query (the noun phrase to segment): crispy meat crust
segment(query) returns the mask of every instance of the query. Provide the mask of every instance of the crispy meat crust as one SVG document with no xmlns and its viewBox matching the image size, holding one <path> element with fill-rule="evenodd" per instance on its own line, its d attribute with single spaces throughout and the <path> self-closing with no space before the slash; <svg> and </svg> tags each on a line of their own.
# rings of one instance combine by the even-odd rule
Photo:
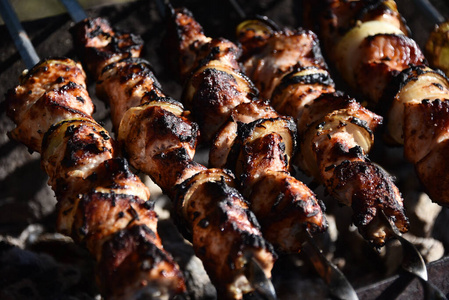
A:
<svg viewBox="0 0 449 300">
<path fill-rule="evenodd" d="M 97 277 L 103 296 L 109 299 L 135 299 L 144 294 L 166 298 L 185 293 L 185 285 L 183 276 L 174 260 L 163 248 L 156 230 L 157 218 L 149 198 L 149 189 L 130 171 L 126 160 L 116 158 L 115 143 L 104 129 L 92 119 L 93 105 L 84 84 L 85 75 L 80 65 L 68 59 L 50 59 L 40 63 L 23 76 L 19 85 L 10 91 L 7 100 L 8 113 L 18 126 L 10 135 L 23 142 L 33 150 L 41 152 L 41 165 L 49 177 L 49 183 L 55 192 L 57 199 L 57 230 L 72 237 L 76 242 L 85 245 L 98 263 Z"/>
<path fill-rule="evenodd" d="M 58 59 L 55 58 L 40 62 L 30 70 L 21 76 L 19 85 L 9 90 L 6 95 L 6 109 L 7 115 L 17 124 L 16 128 L 9 133 L 10 137 L 22 143 L 32 151 L 41 152 L 42 138 L 51 125 L 65 119 L 80 117 L 90 118 L 94 110 L 94 106 L 87 92 L 85 84 L 86 75 L 80 65 L 69 59 L 64 58 Z"/>
<path fill-rule="evenodd" d="M 273 250 L 272 246 L 262 237 L 259 225 L 253 213 L 249 210 L 248 202 L 243 199 L 238 191 L 232 187 L 233 180 L 228 173 L 219 169 L 208 169 L 197 174 L 183 183 L 180 187 L 177 199 L 177 213 L 182 216 L 185 227 L 190 235 L 197 254 L 203 261 L 213 282 L 222 281 L 217 287 L 219 293 L 224 293 L 229 297 L 236 297 L 231 292 L 238 287 L 238 277 L 243 277 L 243 267 L 249 255 L 254 256 L 260 262 L 268 277 L 270 276 L 271 263 Z M 243 292 L 249 287 L 242 286 Z M 197 200 L 201 196 L 201 201 Z"/>
<path fill-rule="evenodd" d="M 92 73 L 97 79 L 104 67 L 114 62 L 125 58 L 134 57 L 138 57 L 143 47 L 143 40 L 138 36 L 128 33 L 120 32 L 113 30 L 108 21 L 102 18 L 96 18 L 92 19 L 88 18 L 76 24 L 72 27 L 71 32 L 74 38 L 75 49 L 83 59 L 84 63 L 87 67 L 88 71 Z"/>
<path fill-rule="evenodd" d="M 396 27 L 401 30 L 404 34 L 408 35 L 409 30 L 397 9 L 396 3 L 392 0 L 381 0 L 367 1 L 353 0 L 349 1 L 343 0 L 307 0 L 303 2 L 303 18 L 305 27 L 310 28 L 317 32 L 323 43 L 325 49 L 331 47 L 358 23 L 381 20 Z M 331 53 L 326 55 L 332 56 Z"/>
<path fill-rule="evenodd" d="M 251 53 L 243 53 L 243 62 L 250 71 L 250 78 L 254 80 L 257 87 L 272 97 L 271 103 L 277 111 L 297 118 L 299 138 L 299 151 L 295 161 L 301 169 L 325 185 L 328 192 L 341 203 L 352 207 L 354 212 L 353 220 L 362 235 L 369 241 L 380 247 L 393 234 L 385 230 L 381 223 L 380 210 L 384 211 L 390 219 L 396 222 L 399 229 L 405 232 L 408 228 L 408 221 L 406 217 L 401 196 L 391 177 L 386 174 L 380 167 L 369 162 L 366 156 L 370 149 L 374 138 L 373 131 L 382 123 L 382 118 L 363 107 L 354 99 L 335 91 L 334 86 L 319 48 L 317 37 L 311 31 L 282 29 L 269 35 L 259 25 L 255 27 L 250 23 L 246 27 L 244 22 L 239 28 L 238 37 L 244 49 L 251 49 Z M 359 6 L 355 1 L 352 6 L 357 7 L 360 18 L 365 19 L 377 18 L 379 6 L 371 6 L 377 11 L 371 14 L 368 8 Z M 379 190 L 374 194 L 372 182 Z M 343 7 L 332 7 L 338 12 Z M 257 47 L 253 47 L 250 43 L 256 43 Z M 395 62 L 391 60 L 390 65 L 394 66 Z M 337 24 L 343 28 L 346 24 Z M 260 39 L 266 39 L 264 44 Z M 258 65 L 252 65 L 254 60 Z M 336 21 L 331 18 L 329 22 Z"/>
<path fill-rule="evenodd" d="M 190 237 L 196 254 L 201 258 L 207 271 L 220 294 L 233 299 L 241 299 L 244 294 L 254 290 L 243 272 L 247 261 L 252 256 L 262 265 L 267 277 L 271 277 L 271 269 L 276 258 L 272 247 L 262 238 L 258 223 L 248 209 L 243 197 L 228 185 L 231 181 L 217 178 L 230 177 L 219 170 L 213 171 L 193 161 L 198 135 L 198 126 L 186 118 L 189 113 L 184 111 L 183 107 L 174 100 L 164 96 L 152 72 L 148 62 L 135 58 L 116 61 L 113 55 L 101 72 L 97 88 L 102 98 L 109 98 L 114 126 L 118 134 L 118 139 L 134 167 L 148 174 L 174 201 L 174 206 L 178 212 L 178 222 L 180 230 Z M 217 41 L 216 48 L 225 47 L 228 56 L 233 56 L 236 48 L 225 41 Z M 101 58 L 103 49 L 108 53 L 110 47 L 106 45 L 84 53 L 94 53 Z M 85 26 L 76 28 L 82 32 L 75 33 L 75 37 L 86 36 L 89 29 Z M 85 39 L 82 46 L 88 48 L 97 46 Z M 102 67 L 100 59 L 92 69 L 97 70 Z M 185 207 L 189 208 L 189 212 L 182 212 Z"/>
<path fill-rule="evenodd" d="M 147 61 L 142 59 L 133 57 L 114 62 L 106 66 L 101 72 L 101 74 L 97 81 L 96 92 L 100 99 L 109 104 L 111 111 L 111 117 L 113 121 L 114 130 L 118 131 L 119 126 L 125 112 L 132 107 L 151 101 L 152 98 L 164 97 L 160 84 L 153 74 L 151 66 Z"/>
<path fill-rule="evenodd" d="M 305 5 L 313 12 L 310 16 L 310 20 L 315 19 L 329 56 L 342 74 L 351 83 L 354 90 L 367 96 L 371 106 L 387 117 L 386 132 L 387 141 L 393 144 L 403 144 L 405 157 L 414 164 L 417 174 L 433 201 L 448 206 L 449 199 L 442 191 L 449 180 L 445 174 L 443 152 L 446 147 L 448 125 L 446 120 L 449 113 L 442 102 L 449 98 L 449 80 L 440 72 L 430 69 L 421 51 L 415 42 L 407 36 L 403 20 L 398 12 L 394 1 L 351 1 L 334 0 L 330 1 L 305 1 Z M 345 49 L 352 49 L 351 56 L 356 58 L 350 67 L 342 68 L 338 65 L 338 56 L 333 49 L 340 47 L 343 42 L 353 44 Z M 351 41 L 347 36 L 354 37 Z M 365 26 L 366 30 L 361 30 Z"/>
<path fill-rule="evenodd" d="M 375 34 L 377 35 L 367 37 L 359 47 L 359 54 L 354 70 L 356 77 L 355 81 L 357 86 L 359 86 L 363 95 L 372 99 L 376 102 L 369 104 L 376 109 L 376 103 L 384 94 L 388 84 L 391 82 L 393 76 L 412 65 L 421 65 L 427 62 L 415 41 L 403 35 L 385 34 Z"/>
<path fill-rule="evenodd" d="M 217 131 L 226 121 L 235 107 L 242 103 L 248 103 L 255 93 L 254 89 L 250 86 L 250 94 L 245 90 L 247 86 L 243 87 L 241 81 L 237 79 L 232 70 L 222 70 L 211 67 L 196 73 L 188 80 L 188 91 L 194 90 L 193 94 L 190 98 L 188 92 L 184 93 L 183 98 L 192 111 L 194 116 L 200 127 L 204 140 L 209 141 Z M 239 73 L 238 77 L 243 77 Z M 215 88 L 219 86 L 219 91 Z"/>
<path fill-rule="evenodd" d="M 202 135 L 206 141 L 212 140 L 210 163 L 215 166 L 226 167 L 234 171 L 240 182 L 240 189 L 246 198 L 251 199 L 250 206 L 262 224 L 262 231 L 276 247 L 285 252 L 298 252 L 301 247 L 301 236 L 306 228 L 314 228 L 318 231 L 325 230 L 327 224 L 320 206 L 313 193 L 303 184 L 288 174 L 290 170 L 290 160 L 296 149 L 296 126 L 291 118 L 278 115 L 267 103 L 256 99 L 257 91 L 252 83 L 242 72 L 239 66 L 240 49 L 234 44 L 221 38 L 214 39 L 205 37 L 200 25 L 196 22 L 191 13 L 183 9 L 177 9 L 172 17 L 166 41 L 176 49 L 172 54 L 182 56 L 178 72 L 185 81 L 183 96 L 184 103 L 192 109 L 192 113 L 199 124 Z M 286 217 L 281 221 L 270 212 L 278 201 L 283 202 L 276 214 Z M 270 191 L 262 194 L 257 192 L 263 188 L 256 188 L 260 181 L 270 187 Z M 302 33 L 292 33 L 292 37 L 302 39 Z M 295 52 L 286 45 L 286 53 Z M 313 52 L 313 49 L 307 49 L 303 52 Z M 286 194 L 282 201 L 280 199 L 282 193 Z"/>
<path fill-rule="evenodd" d="M 273 32 L 272 35 L 266 38 L 266 44 L 262 47 L 260 47 L 258 52 L 254 51 L 252 56 L 246 55 L 246 59 L 242 60 L 244 71 L 254 82 L 259 91 L 262 98 L 271 99 L 274 90 L 284 76 L 292 71 L 300 59 L 303 67 L 309 67 L 313 66 L 322 69 L 327 68 L 320 51 L 318 39 L 314 33 L 308 30 L 300 29 L 294 31 L 286 29 L 282 31 Z M 255 35 L 253 39 L 240 40 L 241 43 L 246 43 L 250 44 L 254 42 L 254 39 L 260 39 L 259 35 Z M 243 39 L 242 32 L 239 36 Z"/>
</svg>

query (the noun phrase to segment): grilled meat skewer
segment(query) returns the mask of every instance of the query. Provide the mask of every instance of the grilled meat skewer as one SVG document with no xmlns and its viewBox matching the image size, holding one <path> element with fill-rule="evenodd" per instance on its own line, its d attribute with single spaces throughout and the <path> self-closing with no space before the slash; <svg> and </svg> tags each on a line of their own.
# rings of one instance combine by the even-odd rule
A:
<svg viewBox="0 0 449 300">
<path fill-rule="evenodd" d="M 404 157 L 414 164 L 418 177 L 432 200 L 447 207 L 449 201 L 449 196 L 445 192 L 449 186 L 449 178 L 445 169 L 446 160 L 443 156 L 448 146 L 447 131 L 447 105 L 445 100 L 449 98 L 449 81 L 441 72 L 430 69 L 423 54 L 414 40 L 410 38 L 394 1 L 304 1 L 305 8 L 311 12 L 308 24 L 316 25 L 331 61 L 353 89 L 366 96 L 372 106 L 386 117 L 386 134 L 388 142 L 404 146 Z M 419 149 L 417 145 L 424 145 Z"/>
<path fill-rule="evenodd" d="M 168 19 L 167 32 L 164 38 L 164 48 L 174 50 L 170 54 L 171 60 L 177 60 L 179 75 L 185 82 L 183 98 L 199 125 L 205 141 L 212 142 L 210 161 L 212 166 L 229 168 L 235 172 L 240 181 L 241 192 L 250 200 L 251 206 L 261 224 L 264 235 L 275 247 L 284 252 L 293 253 L 300 251 L 306 229 L 315 232 L 324 231 L 327 225 L 320 205 L 313 192 L 301 182 L 289 174 L 290 168 L 290 159 L 294 154 L 296 146 L 296 128 L 292 119 L 280 115 L 266 103 L 257 100 L 257 91 L 247 77 L 241 72 L 238 60 L 241 50 L 233 43 L 223 38 L 213 39 L 205 36 L 201 26 L 187 9 L 176 9 Z"/>
<path fill-rule="evenodd" d="M 246 72 L 264 97 L 270 98 L 274 108 L 281 113 L 292 116 L 297 120 L 300 149 L 296 162 L 303 171 L 325 185 L 328 192 L 342 204 L 353 207 L 353 221 L 364 238 L 378 246 L 382 245 L 392 234 L 383 224 L 382 210 L 402 232 L 407 231 L 409 226 L 403 205 L 403 200 L 391 177 L 380 167 L 370 162 L 367 155 L 374 141 L 373 131 L 383 122 L 381 117 L 366 109 L 353 99 L 336 91 L 325 62 L 321 54 L 318 39 L 314 33 L 305 29 L 292 30 L 288 29 L 276 30 L 265 20 L 256 19 L 243 21 L 237 28 L 238 38 L 244 50 L 241 61 Z"/>
<path fill-rule="evenodd" d="M 259 226 L 247 203 L 234 187 L 234 178 L 230 172 L 220 169 L 209 169 L 193 160 L 198 134 L 198 126 L 186 118 L 188 114 L 180 103 L 164 95 L 147 61 L 137 57 L 138 53 L 134 51 L 139 46 L 115 41 L 121 38 L 103 19 L 88 19 L 76 24 L 73 30 L 75 44 L 92 72 L 97 75 L 97 89 L 99 97 L 107 102 L 111 107 L 111 116 L 118 139 L 134 167 L 148 174 L 172 200 L 180 230 L 191 240 L 196 254 L 202 260 L 206 270 L 217 289 L 219 298 L 234 299 L 241 299 L 243 295 L 255 291 L 252 281 L 244 272 L 253 261 L 260 265 L 265 277 L 270 278 L 273 264 L 276 257 L 270 244 L 265 241 L 261 234 Z M 131 36 L 130 41 L 140 42 L 138 38 Z"/>
<path fill-rule="evenodd" d="M 93 105 L 85 86 L 85 74 L 80 65 L 69 59 L 48 59 L 39 63 L 21 76 L 19 85 L 9 90 L 6 96 L 7 114 L 18 125 L 9 136 L 23 143 L 31 150 L 41 152 L 41 165 L 49 177 L 49 183 L 57 196 L 57 231 L 70 236 L 78 243 L 85 245 L 98 263 L 97 279 L 103 296 L 108 299 L 135 299 L 145 296 L 167 299 L 185 292 L 185 283 L 181 272 L 171 256 L 163 248 L 157 232 L 157 216 L 153 209 L 153 202 L 149 201 L 149 190 L 130 170 L 126 160 L 119 158 L 116 145 L 106 130 L 92 119 Z"/>
</svg>

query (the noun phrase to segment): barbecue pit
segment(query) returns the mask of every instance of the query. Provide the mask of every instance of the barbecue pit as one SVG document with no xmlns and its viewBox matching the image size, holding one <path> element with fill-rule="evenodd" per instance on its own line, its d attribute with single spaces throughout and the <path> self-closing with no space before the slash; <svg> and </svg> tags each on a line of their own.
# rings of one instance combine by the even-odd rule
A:
<svg viewBox="0 0 449 300">
<path fill-rule="evenodd" d="M 54 296 L 64 297 L 73 296 L 80 299 L 94 299 L 97 295 L 93 280 L 93 263 L 86 252 L 66 238 L 54 233 L 54 205 L 56 201 L 51 190 L 46 183 L 47 179 L 39 165 L 39 154 L 30 155 L 25 147 L 8 139 L 5 133 L 13 128 L 12 122 L 7 118 L 2 108 L 0 144 L 0 203 L 3 208 L 0 212 L 0 261 L 0 273 L 5 280 L 0 284 L 0 293 L 10 292 L 28 299 L 38 294 L 45 299 Z M 323 249 L 332 253 L 331 258 L 345 270 L 347 277 L 354 285 L 361 299 L 392 299 L 397 292 L 400 298 L 422 299 L 422 288 L 417 280 L 397 270 L 394 260 L 394 245 L 385 249 L 386 253 L 378 254 L 357 238 L 357 234 L 352 234 L 353 240 L 344 248 L 327 240 L 333 237 L 323 237 Z M 88 10 L 88 15 L 106 17 L 115 26 L 140 34 L 146 42 L 143 56 L 150 60 L 167 94 L 179 99 L 181 89 L 169 72 L 165 69 L 157 52 L 163 26 L 153 1 L 137 1 L 126 4 L 100 7 Z M 41 57 L 56 56 L 75 57 L 71 37 L 68 31 L 73 23 L 68 14 L 22 23 Z M 275 271 L 274 283 L 278 286 L 280 299 L 294 299 L 298 295 L 308 298 L 326 298 L 326 287 L 302 260 L 295 257 L 281 259 Z M 198 299 L 214 298 L 214 291 L 188 243 L 184 242 L 169 219 L 167 207 L 170 203 L 160 196 L 158 203 L 161 220 L 159 228 L 167 250 L 175 250 L 182 267 L 187 266 L 192 269 L 193 282 L 199 286 L 195 291 Z M 184 5 L 191 10 L 210 36 L 224 36 L 234 40 L 233 32 L 239 18 L 226 1 L 172 1 L 174 6 Z M 380 138 L 376 137 L 376 148 L 370 157 L 384 166 L 395 176 L 406 201 L 406 207 L 411 209 L 418 200 L 426 197 L 421 192 L 412 167 L 402 157 L 402 149 L 384 148 Z M 0 26 L 0 34 L 4 42 L 0 44 L 1 95 L 16 84 L 20 73 L 25 68 L 9 37 L 5 26 Z M 276 1 L 245 1 L 245 11 L 267 15 L 279 24 L 294 27 L 299 25 L 294 13 L 299 14 L 292 0 Z M 437 215 L 436 221 L 429 225 L 426 233 L 421 230 L 424 224 L 411 218 L 413 234 L 427 236 L 434 226 L 432 234 L 444 248 L 444 256 L 449 252 L 449 235 L 443 231 L 448 224 L 448 209 L 435 208 L 428 213 Z M 399 9 L 408 22 L 416 40 L 422 46 L 432 26 L 408 0 L 397 0 Z M 429 279 L 444 292 L 449 294 L 449 258 L 436 254 L 437 260 L 429 264 Z M 107 116 L 107 109 L 102 102 L 97 101 L 96 119 L 104 122 L 108 130 L 112 128 Z M 443 14 L 449 19 L 449 6 L 442 1 L 433 1 Z M 346 213 L 344 209 L 338 209 L 340 217 Z M 95 99 L 92 82 L 90 88 L 91 95 Z M 358 247 L 363 250 L 359 252 L 351 251 Z M 157 187 L 151 196 L 157 197 Z M 354 257 L 354 261 L 348 260 L 348 255 Z M 332 206 L 327 211 L 335 211 Z"/>
</svg>

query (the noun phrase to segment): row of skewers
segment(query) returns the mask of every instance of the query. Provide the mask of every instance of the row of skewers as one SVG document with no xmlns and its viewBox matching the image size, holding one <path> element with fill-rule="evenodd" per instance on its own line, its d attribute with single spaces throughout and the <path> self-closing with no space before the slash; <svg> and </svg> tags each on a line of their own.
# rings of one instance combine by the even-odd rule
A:
<svg viewBox="0 0 449 300">
<path fill-rule="evenodd" d="M 282 252 L 292 253 L 299 252 L 307 232 L 324 231 L 326 223 L 323 212 L 313 192 L 289 173 L 296 146 L 295 119 L 279 115 L 266 101 L 258 100 L 257 90 L 243 73 L 237 60 L 239 51 L 236 45 L 225 39 L 211 39 L 204 35 L 201 27 L 187 10 L 172 11 L 165 46 L 172 51 L 172 59 L 179 60 L 180 77 L 187 82 L 182 98 L 200 127 L 202 142 L 213 142 L 209 164 L 219 168 L 228 168 L 235 172 L 238 184 L 228 172 L 221 169 L 208 169 L 193 160 L 198 129 L 180 103 L 164 95 L 147 62 L 139 58 L 140 40 L 132 35 L 116 33 L 103 19 L 81 21 L 74 29 L 74 37 L 87 68 L 98 82 L 97 93 L 110 104 L 114 128 L 120 144 L 133 167 L 148 174 L 172 200 L 182 231 L 186 231 L 218 290 L 228 297 L 239 298 L 255 289 L 244 270 L 254 259 L 268 278 L 276 256 L 269 243 Z M 400 230 L 406 231 L 408 226 L 400 194 L 389 175 L 379 167 L 367 160 L 366 155 L 373 141 L 373 131 L 382 118 L 361 106 L 352 98 L 336 93 L 322 57 L 317 50 L 316 36 L 310 32 L 276 31 L 270 23 L 243 23 L 239 29 L 245 60 L 243 64 L 265 98 L 276 89 L 272 104 L 299 119 L 298 130 L 303 135 L 299 142 L 299 166 L 324 184 L 330 193 L 342 203 L 354 207 L 354 221 L 366 239 L 379 246 L 394 234 L 382 223 L 386 215 Z M 85 113 L 78 105 L 84 106 L 89 96 L 72 94 L 72 86 L 83 86 L 82 79 L 75 83 L 69 78 L 53 76 L 52 67 L 66 68 L 71 62 L 49 61 L 37 66 L 21 78 L 21 83 L 8 97 L 10 115 L 19 126 L 10 134 L 32 149 L 43 153 L 43 163 L 61 205 L 60 231 L 71 234 L 72 223 L 65 224 L 67 211 L 78 211 L 79 191 L 77 180 L 100 172 L 90 159 L 77 171 L 66 169 L 65 163 L 57 164 L 46 152 L 52 138 L 59 142 L 58 147 L 67 147 L 59 141 L 73 133 L 71 125 L 58 131 L 57 138 L 46 132 L 53 122 L 67 117 L 56 111 L 54 120 L 46 119 L 36 129 L 34 120 L 54 102 L 52 94 L 55 88 L 62 93 L 73 95 L 75 106 L 68 105 L 70 113 L 81 110 L 82 116 L 90 121 L 91 107 Z M 266 53 L 284 53 L 278 49 L 264 53 L 271 46 L 284 48 L 297 37 L 311 44 L 310 53 L 300 53 L 285 65 L 278 66 L 276 58 L 270 61 Z M 86 231 L 83 235 L 94 236 L 90 249 L 101 261 L 102 255 L 98 254 L 108 236 Z M 175 272 L 175 294 L 184 292 L 179 272 Z M 320 101 L 300 95 L 315 86 Z M 253 63 L 267 59 L 268 72 Z M 138 290 L 119 289 L 118 297 Z M 42 74 L 50 73 L 49 80 L 42 85 Z M 38 94 L 30 106 L 29 92 Z M 306 102 L 293 103 L 292 94 Z M 249 208 L 255 213 L 261 225 L 260 229 Z M 303 56 L 308 60 L 304 65 L 298 64 Z M 114 152 L 110 146 L 101 148 L 110 153 Z M 105 286 L 116 283 L 115 279 L 106 281 Z M 84 240 L 75 231 L 74 239 Z M 238 191 L 238 187 L 249 202 L 245 201 Z M 138 198 L 144 201 L 148 198 L 139 194 Z M 103 138 L 104 129 L 97 129 Z M 127 223 L 134 226 L 135 218 Z M 85 120 L 74 119 L 84 125 Z M 62 153 L 50 150 L 54 155 Z"/>
</svg>

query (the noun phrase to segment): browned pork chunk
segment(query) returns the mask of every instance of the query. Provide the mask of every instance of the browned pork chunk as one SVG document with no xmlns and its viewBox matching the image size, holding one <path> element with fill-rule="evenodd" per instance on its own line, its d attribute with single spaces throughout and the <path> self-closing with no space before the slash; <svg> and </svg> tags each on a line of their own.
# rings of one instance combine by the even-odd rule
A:
<svg viewBox="0 0 449 300">
<path fill-rule="evenodd" d="M 254 292 L 255 288 L 245 272 L 251 259 L 261 265 L 267 278 L 271 278 L 271 272 L 276 256 L 271 245 L 263 239 L 258 223 L 242 196 L 233 187 L 233 177 L 225 171 L 217 169 L 208 169 L 193 160 L 198 136 L 198 126 L 187 118 L 189 114 L 180 103 L 164 95 L 152 72 L 148 62 L 137 58 L 128 58 L 118 61 L 109 53 L 109 45 L 98 47 L 87 40 L 75 40 L 82 53 L 94 53 L 100 57 L 113 57 L 104 68 L 101 58 L 92 67 L 93 71 L 102 68 L 97 78 L 98 82 L 97 89 L 101 98 L 107 100 L 111 108 L 113 122 L 120 143 L 133 166 L 149 175 L 173 201 L 178 227 L 192 242 L 196 254 L 202 261 L 221 298 L 232 299 L 241 299 L 245 294 Z M 75 37 L 84 36 L 93 29 L 86 25 L 75 27 Z M 217 47 L 222 45 L 227 49 L 227 44 L 218 42 Z M 235 46 L 228 49 L 231 57 Z M 103 30 L 99 25 L 98 30 Z M 106 51 L 104 56 L 101 51 Z M 88 57 L 87 64 L 91 61 Z"/>
<path fill-rule="evenodd" d="M 206 141 L 212 140 L 212 147 L 209 162 L 216 167 L 227 167 L 234 171 L 240 182 L 240 190 L 250 201 L 250 207 L 254 212 L 262 226 L 262 233 L 281 251 L 291 253 L 300 251 L 304 236 L 305 230 L 322 231 L 326 229 L 327 223 L 320 205 L 313 192 L 301 182 L 289 174 L 291 168 L 290 161 L 296 151 L 296 126 L 291 118 L 280 116 L 265 102 L 256 99 L 257 91 L 252 83 L 242 72 L 239 65 L 240 50 L 236 45 L 222 38 L 206 38 L 201 27 L 195 20 L 190 12 L 185 9 L 177 9 L 169 19 L 168 31 L 165 38 L 166 44 L 172 46 L 170 53 L 172 60 L 183 57 L 179 62 L 178 72 L 185 80 L 183 100 L 190 109 Z M 297 52 L 287 46 L 286 53 Z"/>
<path fill-rule="evenodd" d="M 405 156 L 414 164 L 419 178 L 434 201 L 442 205 L 449 205 L 449 200 L 444 192 L 440 192 L 449 180 L 444 169 L 444 160 L 441 156 L 446 143 L 445 133 L 448 125 L 443 120 L 448 117 L 444 105 L 439 103 L 449 98 L 449 81 L 444 75 L 427 67 L 427 62 L 417 44 L 409 37 L 404 29 L 404 21 L 400 15 L 393 0 L 377 1 L 353 1 L 334 0 L 330 1 L 305 1 L 305 5 L 310 9 L 309 24 L 315 19 L 316 25 L 325 44 L 325 49 L 332 62 L 354 91 L 365 95 L 370 104 L 386 117 L 388 142 L 395 144 L 403 144 Z M 435 126 L 425 127 L 429 122 L 441 127 L 435 131 Z M 437 177 L 440 184 L 435 185 Z M 424 146 L 418 149 L 417 145 Z"/>
<path fill-rule="evenodd" d="M 408 222 L 404 211 L 402 198 L 391 177 L 382 169 L 368 160 L 367 155 L 374 141 L 373 132 L 382 121 L 381 117 L 364 108 L 354 100 L 340 93 L 335 93 L 335 88 L 321 53 L 317 37 L 311 32 L 300 29 L 293 32 L 289 29 L 270 30 L 271 34 L 267 34 L 269 28 L 265 28 L 259 23 L 246 21 L 239 25 L 237 35 L 244 49 L 250 49 L 251 53 L 243 53 L 243 64 L 249 66 L 250 76 L 254 81 L 256 86 L 266 93 L 275 109 L 296 118 L 299 132 L 299 152 L 295 161 L 302 170 L 324 184 L 328 192 L 342 204 L 351 206 L 354 212 L 353 221 L 358 227 L 361 234 L 368 240 L 381 247 L 391 235 L 382 223 L 382 211 L 403 231 L 408 230 Z M 341 8 L 334 7 L 337 11 Z"/>
<path fill-rule="evenodd" d="M 49 183 L 55 192 L 57 199 L 57 230 L 62 233 L 71 236 L 75 242 L 86 246 L 98 264 L 97 278 L 102 295 L 107 299 L 139 299 L 143 297 L 169 299 L 185 292 L 184 278 L 173 258 L 163 249 L 161 241 L 157 233 L 157 216 L 153 209 L 153 203 L 149 201 L 149 190 L 130 170 L 126 161 L 117 157 L 116 144 L 105 130 L 92 119 L 93 105 L 84 84 L 85 75 L 80 65 L 68 59 L 51 59 L 40 63 L 23 76 L 19 85 L 10 91 L 7 97 L 8 113 L 18 126 L 11 134 L 32 149 L 41 153 L 41 165 L 49 177 Z"/>
</svg>

